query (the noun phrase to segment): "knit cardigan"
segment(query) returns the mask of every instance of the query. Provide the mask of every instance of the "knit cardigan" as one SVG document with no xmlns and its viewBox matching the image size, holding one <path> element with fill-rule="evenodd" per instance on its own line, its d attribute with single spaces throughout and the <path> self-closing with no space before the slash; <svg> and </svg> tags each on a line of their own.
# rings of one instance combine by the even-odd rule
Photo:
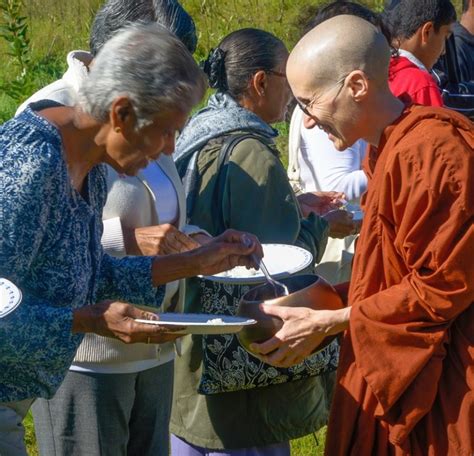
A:
<svg viewBox="0 0 474 456">
<path fill-rule="evenodd" d="M 102 244 L 106 252 L 113 256 L 122 257 L 126 255 L 122 226 L 133 227 L 142 227 L 160 224 L 155 203 L 156 198 L 142 173 L 135 177 L 121 177 L 111 168 L 107 166 L 107 200 L 103 212 L 104 230 L 102 238 Z M 149 345 L 140 343 L 128 345 L 118 340 L 103 337 L 93 334 L 87 334 L 77 352 L 73 363 L 119 363 L 160 358 L 165 362 L 173 358 L 173 344 Z M 182 184 L 173 161 L 169 156 L 161 155 L 158 161 L 161 168 L 171 181 L 176 191 L 178 199 L 179 216 L 178 227 L 188 235 L 204 231 L 195 226 L 189 225 L 184 225 L 185 217 L 185 199 Z M 177 305 L 173 306 L 173 311 L 182 311 L 184 299 L 184 280 L 180 280 L 179 284 Z M 171 303 L 170 293 L 165 293 L 165 299 L 158 311 L 163 312 L 169 310 Z M 175 285 L 171 283 L 167 285 L 167 290 Z"/>
</svg>

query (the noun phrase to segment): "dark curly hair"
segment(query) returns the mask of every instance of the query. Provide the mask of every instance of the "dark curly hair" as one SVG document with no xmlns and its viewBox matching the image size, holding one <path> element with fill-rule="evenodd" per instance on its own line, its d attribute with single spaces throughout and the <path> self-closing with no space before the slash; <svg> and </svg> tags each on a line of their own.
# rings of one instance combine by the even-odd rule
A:
<svg viewBox="0 0 474 456">
<path fill-rule="evenodd" d="M 449 0 L 391 0 L 386 2 L 386 6 L 383 14 L 383 18 L 386 25 L 390 30 L 391 34 L 394 39 L 408 39 L 414 35 L 418 29 L 428 22 L 433 22 L 436 33 L 443 25 L 447 25 L 455 22 L 457 18 L 454 6 Z"/>
</svg>

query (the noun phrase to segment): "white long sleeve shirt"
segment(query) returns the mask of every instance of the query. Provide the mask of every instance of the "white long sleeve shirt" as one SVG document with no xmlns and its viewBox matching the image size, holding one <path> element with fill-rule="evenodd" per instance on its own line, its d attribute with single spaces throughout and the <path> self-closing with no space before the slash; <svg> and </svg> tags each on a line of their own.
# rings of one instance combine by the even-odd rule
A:
<svg viewBox="0 0 474 456">
<path fill-rule="evenodd" d="M 296 108 L 292 118 L 290 129 L 290 140 L 289 149 L 290 153 L 289 166 L 289 176 L 291 180 L 298 181 L 301 188 L 304 192 L 317 191 L 333 191 L 344 192 L 348 200 L 358 200 L 367 187 L 367 177 L 361 169 L 361 165 L 367 148 L 367 143 L 362 140 L 357 141 L 354 145 L 343 151 L 336 150 L 333 143 L 325 132 L 317 128 L 306 129 L 303 124 L 303 114 L 300 109 Z"/>
</svg>

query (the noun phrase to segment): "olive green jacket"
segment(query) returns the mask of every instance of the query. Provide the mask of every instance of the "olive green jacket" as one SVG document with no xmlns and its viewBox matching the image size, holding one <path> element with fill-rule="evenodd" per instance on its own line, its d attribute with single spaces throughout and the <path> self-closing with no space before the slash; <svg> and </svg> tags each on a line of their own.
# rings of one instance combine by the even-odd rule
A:
<svg viewBox="0 0 474 456">
<path fill-rule="evenodd" d="M 202 336 L 187 336 L 183 339 L 182 356 L 175 360 L 175 380 L 173 408 L 170 429 L 172 433 L 197 446 L 215 449 L 231 449 L 263 446 L 286 441 L 314 432 L 326 423 L 328 410 L 327 398 L 320 377 L 315 377 L 272 386 L 205 396 L 197 393 L 202 367 Z M 213 235 L 219 235 L 226 227 L 255 233 L 263 243 L 276 243 L 297 244 L 311 251 L 317 260 L 322 256 L 327 239 L 328 229 L 327 223 L 319 217 L 301 219 L 300 210 L 277 152 L 271 144 L 265 144 L 257 139 L 246 139 L 236 145 L 231 154 L 225 179 L 217 179 L 217 159 L 222 143 L 222 139 L 210 141 L 200 153 L 197 164 L 200 178 L 199 190 L 189 222 L 198 225 Z M 190 279 L 187 285 L 185 308 L 187 312 L 200 312 L 197 296 L 202 290 L 198 279 Z"/>
</svg>

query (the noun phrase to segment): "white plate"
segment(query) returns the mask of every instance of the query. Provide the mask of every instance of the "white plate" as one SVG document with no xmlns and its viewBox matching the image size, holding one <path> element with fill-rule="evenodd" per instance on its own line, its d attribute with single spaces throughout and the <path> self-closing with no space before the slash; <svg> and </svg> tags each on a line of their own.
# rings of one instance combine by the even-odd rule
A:
<svg viewBox="0 0 474 456">
<path fill-rule="evenodd" d="M 200 314 L 189 314 L 163 313 L 158 315 L 160 320 L 148 320 L 136 319 L 137 322 L 172 327 L 184 327 L 185 329 L 174 332 L 176 334 L 224 334 L 235 333 L 241 330 L 245 326 L 256 324 L 256 320 L 248 319 L 240 317 L 224 315 Z"/>
<path fill-rule="evenodd" d="M 308 251 L 297 246 L 281 244 L 263 244 L 264 257 L 263 260 L 269 272 L 275 279 L 279 279 L 287 277 L 308 267 L 311 263 L 313 259 L 312 254 Z M 203 278 L 213 281 L 234 284 L 243 284 L 262 283 L 266 280 L 263 274 L 260 270 L 251 269 L 249 270 L 242 266 L 239 266 L 228 271 L 210 276 L 204 276 Z"/>
<path fill-rule="evenodd" d="M 4 317 L 16 309 L 20 303 L 22 299 L 22 295 L 20 290 L 10 281 L 4 278 L 0 278 L 0 318 Z"/>
</svg>

